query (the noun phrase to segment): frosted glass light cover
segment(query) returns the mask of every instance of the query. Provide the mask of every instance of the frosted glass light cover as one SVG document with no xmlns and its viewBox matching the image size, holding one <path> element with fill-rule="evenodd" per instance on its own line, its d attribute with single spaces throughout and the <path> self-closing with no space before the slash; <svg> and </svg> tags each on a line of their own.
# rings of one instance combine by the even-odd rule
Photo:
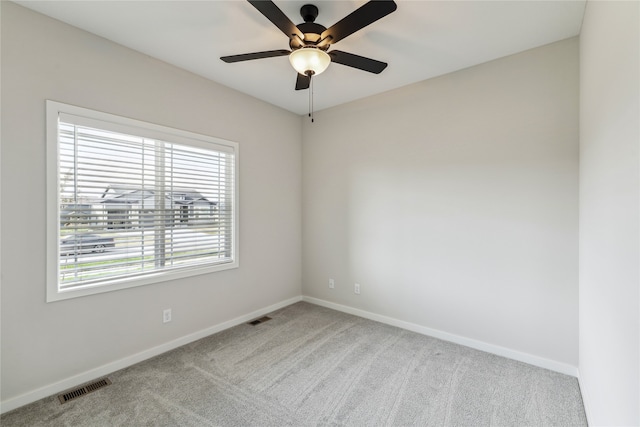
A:
<svg viewBox="0 0 640 427">
<path fill-rule="evenodd" d="M 330 56 L 324 51 L 320 49 L 311 47 L 303 47 L 292 52 L 289 56 L 290 62 L 295 70 L 299 73 L 305 75 L 310 71 L 311 71 L 313 75 L 318 75 L 327 69 L 331 61 Z"/>
</svg>

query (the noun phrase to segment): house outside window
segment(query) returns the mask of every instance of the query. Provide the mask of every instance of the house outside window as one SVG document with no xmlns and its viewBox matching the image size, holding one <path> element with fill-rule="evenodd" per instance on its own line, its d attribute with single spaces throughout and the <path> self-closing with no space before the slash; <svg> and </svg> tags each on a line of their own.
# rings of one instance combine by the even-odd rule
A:
<svg viewBox="0 0 640 427">
<path fill-rule="evenodd" d="M 47 300 L 52 301 L 131 287 L 238 267 L 237 224 L 237 179 L 238 145 L 232 142 L 54 102 L 47 100 L 48 188 Z"/>
</svg>

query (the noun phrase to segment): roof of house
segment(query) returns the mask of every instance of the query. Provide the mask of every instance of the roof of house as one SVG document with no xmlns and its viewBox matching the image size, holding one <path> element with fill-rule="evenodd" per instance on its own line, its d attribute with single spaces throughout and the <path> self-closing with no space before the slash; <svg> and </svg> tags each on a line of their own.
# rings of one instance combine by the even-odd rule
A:
<svg viewBox="0 0 640 427">
<path fill-rule="evenodd" d="M 100 203 L 137 203 L 150 198 L 155 198 L 156 194 L 156 189 L 150 188 L 145 188 L 126 186 L 113 186 L 109 185 L 105 190 L 103 194 Z M 170 200 L 174 203 L 180 205 L 202 204 L 217 205 L 218 202 L 209 200 L 196 190 L 188 188 L 180 188 L 174 187 L 166 191 L 165 198 Z"/>
</svg>

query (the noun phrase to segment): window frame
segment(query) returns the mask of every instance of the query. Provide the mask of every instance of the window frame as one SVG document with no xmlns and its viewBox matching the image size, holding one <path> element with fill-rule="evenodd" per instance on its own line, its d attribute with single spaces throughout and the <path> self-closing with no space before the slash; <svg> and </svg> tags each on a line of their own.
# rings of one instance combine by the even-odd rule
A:
<svg viewBox="0 0 640 427">
<path fill-rule="evenodd" d="M 47 99 L 46 104 L 46 240 L 46 301 L 50 302 L 125 289 L 237 268 L 239 267 L 239 204 L 239 145 L 235 142 L 129 118 L 53 101 Z M 129 277 L 109 278 L 96 283 L 75 286 L 67 289 L 60 289 L 59 277 L 60 269 L 60 182 L 59 150 L 60 146 L 58 125 L 60 114 L 73 116 L 107 127 L 104 129 L 180 144 L 215 150 L 218 145 L 219 150 L 233 153 L 233 173 L 231 235 L 231 261 L 207 266 L 197 266 L 174 270 L 153 272 Z"/>
</svg>

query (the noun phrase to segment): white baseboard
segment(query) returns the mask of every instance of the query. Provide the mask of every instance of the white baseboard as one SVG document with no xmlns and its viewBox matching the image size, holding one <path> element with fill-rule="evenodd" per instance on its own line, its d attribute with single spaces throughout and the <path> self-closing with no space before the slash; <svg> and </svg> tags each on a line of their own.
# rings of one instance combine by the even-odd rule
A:
<svg viewBox="0 0 640 427">
<path fill-rule="evenodd" d="M 529 364 L 557 372 L 575 377 L 579 376 L 578 375 L 577 367 L 526 353 L 464 337 L 393 318 L 381 315 L 339 304 L 307 296 L 303 296 L 301 300 L 314 304 L 383 323 L 418 333 L 469 347 Z"/>
<path fill-rule="evenodd" d="M 588 394 L 586 387 L 583 382 L 580 375 L 579 368 L 578 370 L 578 381 L 584 409 L 587 420 L 587 425 L 592 425 L 592 418 L 590 415 L 590 409 L 589 411 L 591 401 Z"/>
<path fill-rule="evenodd" d="M 193 333 L 163 344 L 118 360 L 49 385 L 40 388 L 7 400 L 0 402 L 0 413 L 4 413 L 33 402 L 109 374 L 192 342 L 232 327 L 264 315 L 302 300 L 302 296 L 297 296 L 227 321 Z"/>
<path fill-rule="evenodd" d="M 449 333 L 347 306 L 307 296 L 297 296 L 216 325 L 210 327 L 138 353 L 118 360 L 60 381 L 0 402 L 0 413 L 4 413 L 33 402 L 109 374 L 192 342 L 264 315 L 297 302 L 303 301 L 401 328 L 414 332 L 452 342 L 547 369 L 579 378 L 577 367 L 555 361 Z M 581 384 L 583 400 L 588 420 L 588 399 L 584 389 Z"/>
</svg>

